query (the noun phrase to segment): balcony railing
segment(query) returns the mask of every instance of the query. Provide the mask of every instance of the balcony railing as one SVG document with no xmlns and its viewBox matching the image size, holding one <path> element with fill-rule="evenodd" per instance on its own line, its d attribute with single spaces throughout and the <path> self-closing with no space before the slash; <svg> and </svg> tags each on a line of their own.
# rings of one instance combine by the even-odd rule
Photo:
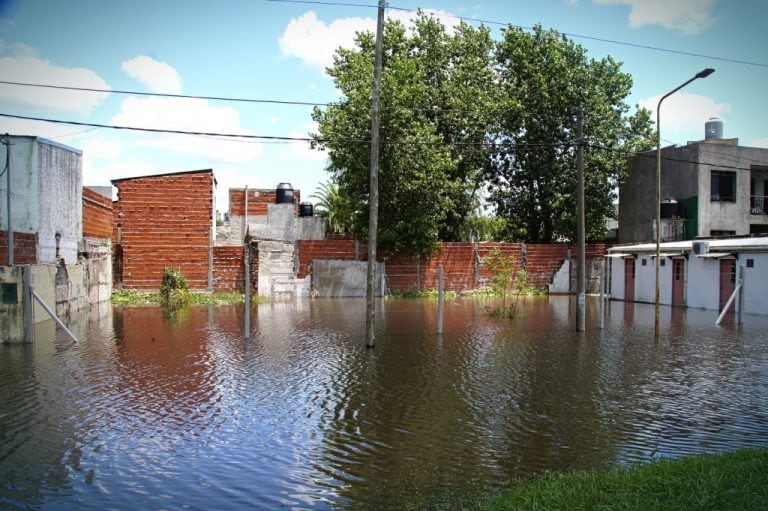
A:
<svg viewBox="0 0 768 511">
<path fill-rule="evenodd" d="M 768 196 L 750 196 L 750 214 L 755 215 L 768 215 Z"/>
</svg>

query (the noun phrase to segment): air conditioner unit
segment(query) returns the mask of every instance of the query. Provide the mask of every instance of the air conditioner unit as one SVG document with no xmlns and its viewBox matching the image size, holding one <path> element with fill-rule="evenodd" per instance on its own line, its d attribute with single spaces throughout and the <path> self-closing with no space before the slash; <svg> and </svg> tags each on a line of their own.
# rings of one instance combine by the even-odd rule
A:
<svg viewBox="0 0 768 511">
<path fill-rule="evenodd" d="M 701 255 L 709 253 L 710 249 L 709 242 L 703 241 L 693 241 L 692 244 L 692 250 L 693 254 L 697 255 Z"/>
</svg>

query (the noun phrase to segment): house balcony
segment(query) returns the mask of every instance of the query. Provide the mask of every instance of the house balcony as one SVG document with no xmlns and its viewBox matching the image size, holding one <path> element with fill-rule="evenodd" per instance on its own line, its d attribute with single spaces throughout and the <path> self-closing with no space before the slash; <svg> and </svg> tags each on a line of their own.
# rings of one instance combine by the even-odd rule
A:
<svg viewBox="0 0 768 511">
<path fill-rule="evenodd" d="M 750 215 L 768 215 L 768 196 L 761 196 L 752 195 L 750 198 Z"/>
</svg>

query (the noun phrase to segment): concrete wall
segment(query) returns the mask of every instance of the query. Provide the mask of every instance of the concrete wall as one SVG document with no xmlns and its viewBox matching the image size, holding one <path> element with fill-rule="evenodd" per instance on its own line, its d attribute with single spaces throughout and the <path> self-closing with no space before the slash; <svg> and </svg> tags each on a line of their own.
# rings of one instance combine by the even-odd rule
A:
<svg viewBox="0 0 768 511">
<path fill-rule="evenodd" d="M 68 323 L 78 317 L 80 311 L 90 308 L 100 309 L 103 304 L 108 304 L 111 297 L 111 252 L 108 244 L 104 244 L 103 240 L 99 244 L 95 240 L 85 244 L 89 247 L 89 256 L 75 264 L 46 264 L 29 266 L 34 290 L 51 310 L 64 322 Z M 0 267 L 0 284 L 17 284 L 17 304 L 0 304 L 0 342 L 13 343 L 25 341 L 24 322 L 24 266 L 6 266 Z M 32 320 L 34 324 L 50 322 L 51 318 L 42 306 L 33 301 L 32 308 Z"/>
<path fill-rule="evenodd" d="M 58 244 L 58 255 L 70 264 L 77 260 L 78 244 L 82 236 L 82 168 L 81 153 L 52 143 L 43 142 L 38 139 L 39 155 L 39 202 L 40 213 L 38 235 L 38 263 L 51 263 L 56 262 Z M 57 233 L 61 236 L 58 242 L 56 238 Z"/>
<path fill-rule="evenodd" d="M 0 283 L 3 289 L 3 300 L 0 301 L 0 340 L 5 343 L 14 342 L 23 342 L 25 338 L 24 331 L 24 321 L 23 270 L 23 266 L 0 266 Z M 15 293 L 10 292 L 15 285 Z"/>
<path fill-rule="evenodd" d="M 11 224 L 14 232 L 37 233 L 39 226 L 39 206 L 40 202 L 39 171 L 39 154 L 37 137 L 10 136 L 10 170 L 12 198 L 12 211 Z M 8 227 L 8 214 L 6 204 L 6 192 L 2 191 L 0 203 L 0 229 L 7 231 Z M 0 146 L 0 168 L 5 168 L 6 162 L 6 147 Z M 3 175 L 1 179 L 0 187 L 5 191 L 7 176 Z"/>
<path fill-rule="evenodd" d="M 262 296 L 270 296 L 278 299 L 310 296 L 310 278 L 296 278 L 297 264 L 295 254 L 295 247 L 294 243 L 278 241 L 264 241 L 257 242 L 258 250 L 258 294 Z"/>
<path fill-rule="evenodd" d="M 118 190 L 118 199 L 114 205 L 115 231 L 113 238 L 115 242 L 115 285 L 128 289 L 154 290 L 161 287 L 164 268 L 171 267 L 183 274 L 192 290 L 203 290 L 212 288 L 213 275 L 212 262 L 213 258 L 214 194 L 215 181 L 212 170 L 203 170 L 116 180 L 112 181 Z"/>
<path fill-rule="evenodd" d="M 81 151 L 37 137 L 12 136 L 10 149 L 11 155 L 10 165 L 12 209 L 11 225 L 14 232 L 36 235 L 36 246 L 35 263 L 54 263 L 58 244 L 59 256 L 72 263 L 77 259 L 78 243 L 82 234 L 82 214 L 81 193 L 82 170 Z M 1 230 L 8 230 L 8 215 L 4 193 L 0 205 Z M 6 162 L 6 151 L 0 151 L 0 166 L 4 167 Z M 58 243 L 56 237 L 57 232 L 60 236 Z"/>
<path fill-rule="evenodd" d="M 367 271 L 368 263 L 363 261 L 325 260 L 317 260 L 312 263 L 311 283 L 314 296 L 325 298 L 346 297 L 367 297 Z M 383 275 L 385 271 L 385 263 L 378 263 L 376 268 L 375 287 L 375 296 L 383 296 Z"/>
</svg>

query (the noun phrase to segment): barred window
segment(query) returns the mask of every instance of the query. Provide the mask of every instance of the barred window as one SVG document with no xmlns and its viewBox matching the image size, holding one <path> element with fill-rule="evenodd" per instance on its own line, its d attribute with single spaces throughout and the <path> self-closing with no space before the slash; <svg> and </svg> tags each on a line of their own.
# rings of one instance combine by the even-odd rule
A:
<svg viewBox="0 0 768 511">
<path fill-rule="evenodd" d="M 731 171 L 713 170 L 711 172 L 711 188 L 710 197 L 712 201 L 727 201 L 736 202 L 736 172 Z"/>
</svg>

